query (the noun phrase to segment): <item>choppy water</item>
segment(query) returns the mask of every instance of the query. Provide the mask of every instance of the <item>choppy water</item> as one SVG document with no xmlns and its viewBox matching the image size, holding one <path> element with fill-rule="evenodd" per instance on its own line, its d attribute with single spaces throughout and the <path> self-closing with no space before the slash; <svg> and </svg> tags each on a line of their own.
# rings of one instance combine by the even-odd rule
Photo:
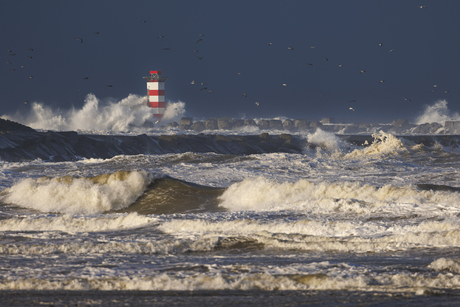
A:
<svg viewBox="0 0 460 307">
<path fill-rule="evenodd" d="M 262 298 L 270 293 L 274 298 L 269 305 L 279 302 L 301 302 L 306 295 L 312 304 L 316 302 L 344 303 L 348 301 L 394 303 L 405 297 L 411 298 L 413 303 L 454 302 L 460 293 L 460 154 L 455 148 L 425 147 L 383 134 L 369 147 L 354 147 L 329 134 L 319 132 L 309 140 L 321 146 L 314 150 L 306 148 L 303 154 L 276 153 L 245 156 L 189 153 L 161 155 L 118 156 L 111 159 L 91 159 L 74 162 L 53 163 L 38 161 L 23 163 L 0 162 L 1 203 L 0 208 L 0 290 L 53 290 L 51 296 L 70 290 L 96 295 L 93 290 L 122 291 L 151 291 L 166 304 L 172 300 L 169 296 L 165 299 L 164 293 L 181 293 L 176 297 L 204 296 L 195 300 L 196 306 L 205 297 L 234 297 L 218 304 L 236 304 L 246 295 Z"/>
</svg>

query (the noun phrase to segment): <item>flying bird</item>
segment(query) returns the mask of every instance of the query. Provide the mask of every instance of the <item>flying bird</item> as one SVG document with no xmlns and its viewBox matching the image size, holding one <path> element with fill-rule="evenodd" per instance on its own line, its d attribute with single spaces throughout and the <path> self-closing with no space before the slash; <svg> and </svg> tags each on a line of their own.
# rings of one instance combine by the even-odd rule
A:
<svg viewBox="0 0 460 307">
<path fill-rule="evenodd" d="M 197 50 L 192 50 L 192 52 L 196 52 L 195 53 L 199 51 Z"/>
<path fill-rule="evenodd" d="M 88 77 L 85 77 L 82 79 L 87 80 L 88 80 Z"/>
<path fill-rule="evenodd" d="M 33 48 L 28 48 L 27 50 L 33 51 Z"/>
<path fill-rule="evenodd" d="M 245 93 L 241 94 L 245 97 L 247 97 L 247 93 Z"/>
<path fill-rule="evenodd" d="M 148 22 L 146 20 L 142 20 L 143 24 L 144 23 Z"/>
<path fill-rule="evenodd" d="M 284 88 L 285 87 L 288 85 L 284 83 L 282 84 Z"/>
<path fill-rule="evenodd" d="M 361 74 L 365 73 L 366 71 L 365 70 L 361 70 L 360 73 Z"/>
<path fill-rule="evenodd" d="M 379 83 L 384 83 L 384 80 L 380 80 Z"/>
<path fill-rule="evenodd" d="M 101 32 L 94 32 L 95 35 L 97 35 Z"/>
<path fill-rule="evenodd" d="M 110 88 L 114 86 L 111 85 L 107 85 L 107 87 L 111 87 Z"/>
<path fill-rule="evenodd" d="M 204 37 L 204 34 L 200 33 L 197 35 Z"/>
<path fill-rule="evenodd" d="M 354 108 L 350 107 L 349 110 L 354 111 L 355 111 Z"/>
<path fill-rule="evenodd" d="M 76 37 L 73 39 L 80 40 L 81 43 L 83 43 L 83 39 L 78 37 Z"/>
<path fill-rule="evenodd" d="M 157 39 L 161 38 L 165 38 L 163 37 L 165 36 L 161 35 L 157 37 Z"/>
<path fill-rule="evenodd" d="M 33 77 L 34 76 L 29 76 L 29 79 L 32 79 Z"/>
<path fill-rule="evenodd" d="M 274 42 L 270 42 L 268 46 L 271 46 L 273 43 Z"/>
<path fill-rule="evenodd" d="M 395 50 L 393 49 L 392 49 L 387 52 L 393 52 Z"/>
<path fill-rule="evenodd" d="M 316 48 L 316 46 L 312 46 L 309 48 L 314 49 Z"/>
<path fill-rule="evenodd" d="M 33 57 L 32 56 L 28 56 L 28 58 L 32 59 Z"/>
<path fill-rule="evenodd" d="M 328 61 L 328 58 L 324 57 L 322 58 L 327 61 Z"/>
<path fill-rule="evenodd" d="M 291 46 L 289 46 L 288 49 L 293 51 L 295 49 Z"/>
<path fill-rule="evenodd" d="M 422 5 L 418 6 L 420 9 L 426 9 L 426 6 L 423 6 Z"/>
<path fill-rule="evenodd" d="M 7 51 L 11 53 L 13 51 L 9 49 L 7 49 L 9 50 Z"/>
<path fill-rule="evenodd" d="M 384 45 L 381 43 L 379 43 L 379 47 L 382 47 Z"/>
<path fill-rule="evenodd" d="M 201 91 L 202 90 L 206 90 L 207 88 L 208 87 L 204 87 L 199 90 Z"/>
<path fill-rule="evenodd" d="M 8 61 L 5 63 L 10 64 L 12 63 Z"/>
<path fill-rule="evenodd" d="M 238 71 L 238 75 L 241 75 L 241 73 L 242 72 Z"/>
<path fill-rule="evenodd" d="M 259 102 L 255 102 L 255 104 L 258 108 L 259 105 Z"/>
<path fill-rule="evenodd" d="M 404 97 L 404 100 L 411 101 L 412 103 L 412 100 L 406 97 Z"/>
<path fill-rule="evenodd" d="M 204 58 L 202 57 L 196 57 L 200 60 L 202 60 Z"/>
<path fill-rule="evenodd" d="M 339 67 L 340 68 L 344 65 L 341 64 L 337 66 Z"/>
<path fill-rule="evenodd" d="M 198 43 L 203 40 L 201 39 L 199 39 L 195 42 Z"/>
<path fill-rule="evenodd" d="M 195 80 L 192 80 L 190 84 L 194 85 L 195 84 Z"/>
<path fill-rule="evenodd" d="M 313 66 L 313 64 L 311 63 L 306 63 L 308 64 L 306 65 Z"/>
</svg>

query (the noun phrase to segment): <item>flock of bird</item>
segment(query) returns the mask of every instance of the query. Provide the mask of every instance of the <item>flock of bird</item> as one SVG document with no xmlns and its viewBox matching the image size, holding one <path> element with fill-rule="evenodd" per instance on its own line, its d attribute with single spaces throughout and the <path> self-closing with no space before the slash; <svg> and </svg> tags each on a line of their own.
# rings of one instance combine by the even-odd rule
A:
<svg viewBox="0 0 460 307">
<path fill-rule="evenodd" d="M 206 82 L 196 82 L 193 80 L 189 83 L 193 85 L 197 84 L 201 85 L 200 91 L 206 91 L 211 94 L 213 91 L 207 87 Z M 198 44 L 203 41 L 205 35 L 203 33 L 199 33 L 197 39 L 195 43 Z M 10 48 L 8 51 L 10 57 L 15 57 L 17 54 L 13 52 Z M 79 37 L 74 37 L 75 40 L 79 41 L 80 44 L 84 42 L 83 38 Z M 288 45 L 287 49 L 294 53 L 294 47 Z M 155 38 L 159 39 L 163 39 L 166 37 L 164 35 L 160 35 Z M 434 84 L 432 92 L 436 91 L 438 86 Z M 326 57 L 321 57 L 324 61 L 328 62 L 330 60 Z M 402 97 L 406 101 L 411 101 L 413 100 L 407 97 Z M 171 50 L 168 46 L 161 49 L 167 51 Z M 29 60 L 34 58 L 30 54 L 26 56 Z M 274 42 L 269 42 L 268 47 L 274 46 Z M 197 60 L 202 60 L 204 56 L 197 56 Z M 248 97 L 248 93 L 242 93 L 242 97 Z M 9 65 L 13 64 L 12 60 L 5 62 Z M 356 111 L 351 105 L 349 108 L 350 111 Z M 28 48 L 27 51 L 32 52 L 35 50 L 32 48 Z M 198 49 L 193 49 L 191 52 L 198 53 Z M 426 6 L 417 6 L 421 9 L 426 9 Z M 20 68 L 24 68 L 25 64 L 21 62 Z M 366 70 L 360 70 L 360 74 L 366 73 Z M 255 104 L 257 107 L 261 104 L 256 100 Z M 383 43 L 378 43 L 378 47 L 383 47 Z M 287 83 L 282 83 L 282 87 L 287 87 Z M 110 84 L 107 84 L 108 89 L 114 86 Z M 356 100 L 350 100 L 347 102 L 352 103 L 356 102 Z M 337 67 L 341 68 L 344 66 L 340 63 Z M 315 49 L 317 46 L 311 46 L 310 49 Z M 380 80 L 379 83 L 384 83 L 386 80 Z M 142 23 L 147 23 L 147 20 L 142 20 Z M 94 32 L 94 35 L 99 35 L 99 32 Z M 387 52 L 393 52 L 395 49 L 391 49 Z M 16 68 L 15 67 L 10 69 L 15 72 Z M 27 78 L 33 79 L 32 74 Z M 238 71 L 238 75 L 242 75 L 241 71 Z M 307 63 L 308 66 L 312 66 L 312 63 Z M 89 78 L 85 76 L 83 79 L 88 80 Z M 448 93 L 447 89 L 444 93 Z M 27 101 L 24 102 L 27 103 Z"/>
<path fill-rule="evenodd" d="M 16 59 L 11 59 L 6 62 L 7 65 L 12 66 L 11 70 L 12 72 L 16 71 L 18 65 L 14 65 Z M 8 49 L 9 57 L 13 57 L 18 58 L 18 54 L 13 51 L 12 49 Z M 22 62 L 24 62 L 23 58 L 21 58 L 19 67 L 22 69 L 26 67 L 26 65 Z M 81 43 L 83 43 L 84 39 L 79 37 L 75 37 L 73 38 Z M 27 51 L 32 52 L 35 50 L 32 48 L 28 48 Z M 33 56 L 29 55 L 27 55 L 28 60 L 29 59 L 33 59 Z M 29 75 L 28 79 L 33 79 L 33 75 Z M 87 80 L 90 78 L 86 77 L 83 77 L 83 80 Z M 107 87 L 113 87 L 113 85 L 109 84 L 108 83 Z M 97 35 L 101 32 L 94 32 L 94 35 Z M 23 102 L 27 105 L 28 101 L 29 100 L 27 100 Z"/>
<path fill-rule="evenodd" d="M 202 90 L 206 90 L 208 89 L 203 82 L 199 83 L 204 87 L 201 87 L 200 91 Z M 286 48 L 292 52 L 294 51 L 294 47 L 290 45 Z M 412 99 L 409 98 L 404 96 L 403 98 L 405 101 L 409 101 L 412 102 Z M 359 74 L 363 74 L 366 73 L 366 70 L 360 70 Z M 323 60 L 327 62 L 330 60 L 326 57 L 322 57 Z M 349 106 L 351 107 L 347 108 L 351 111 L 355 111 L 354 107 Z M 248 97 L 248 93 L 242 93 L 243 98 L 244 97 Z M 418 6 L 419 9 L 426 9 L 426 6 Z M 269 42 L 268 45 L 269 47 L 274 45 L 274 42 Z M 382 47 L 385 45 L 382 43 L 378 43 L 378 47 Z M 355 103 L 357 101 L 355 100 L 350 100 L 347 102 L 351 103 Z M 194 79 L 190 82 L 193 86 L 196 83 Z M 383 80 L 379 80 L 380 85 L 381 84 L 385 82 L 385 80 L 381 79 Z M 392 49 L 388 50 L 389 53 L 393 52 L 396 49 Z M 288 87 L 286 83 L 282 83 L 283 88 L 284 87 Z M 260 104 L 260 102 L 256 101 L 255 104 L 258 107 Z M 195 43 L 199 43 L 203 39 L 198 39 Z M 344 66 L 340 63 L 337 67 L 341 68 Z M 316 46 L 312 46 L 310 48 L 315 50 Z M 242 75 L 241 71 L 238 71 L 238 75 Z M 306 65 L 313 66 L 311 62 Z M 209 93 L 212 93 L 212 90 L 208 90 Z M 164 48 L 164 50 L 169 50 L 169 48 Z M 193 52 L 198 52 L 197 50 L 193 50 Z M 204 57 L 198 57 L 200 60 Z M 434 85 L 434 88 L 437 88 L 437 85 Z M 200 36 L 204 36 L 203 34 L 199 34 Z M 444 93 L 448 93 L 447 89 Z M 433 92 L 437 89 L 433 89 L 432 92 Z M 161 36 L 162 39 L 165 36 Z"/>
<path fill-rule="evenodd" d="M 14 57 L 18 55 L 12 51 L 14 50 L 8 49 L 9 56 Z M 22 61 L 20 67 L 21 68 L 25 68 L 26 66 L 23 62 L 25 61 Z M 11 65 L 13 60 L 5 62 L 9 65 Z M 32 51 L 35 49 L 31 48 L 28 48 L 27 51 Z M 28 55 L 27 58 L 32 59 L 33 57 L 34 56 Z M 14 67 L 15 68 L 11 68 L 11 71 L 16 71 L 16 68 Z M 29 79 L 32 79 L 33 77 L 34 76 L 29 76 Z"/>
</svg>

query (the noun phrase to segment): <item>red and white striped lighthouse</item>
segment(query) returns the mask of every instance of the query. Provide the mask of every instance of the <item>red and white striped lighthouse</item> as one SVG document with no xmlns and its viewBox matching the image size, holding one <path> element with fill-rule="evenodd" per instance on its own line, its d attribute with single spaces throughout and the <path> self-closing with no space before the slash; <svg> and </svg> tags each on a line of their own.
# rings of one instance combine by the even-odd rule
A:
<svg viewBox="0 0 460 307">
<path fill-rule="evenodd" d="M 157 120 L 161 120 L 165 111 L 165 97 L 164 82 L 168 77 L 161 77 L 161 71 L 150 71 L 150 76 L 146 77 L 143 77 L 147 82 L 148 106 L 154 109 L 154 116 Z"/>
</svg>

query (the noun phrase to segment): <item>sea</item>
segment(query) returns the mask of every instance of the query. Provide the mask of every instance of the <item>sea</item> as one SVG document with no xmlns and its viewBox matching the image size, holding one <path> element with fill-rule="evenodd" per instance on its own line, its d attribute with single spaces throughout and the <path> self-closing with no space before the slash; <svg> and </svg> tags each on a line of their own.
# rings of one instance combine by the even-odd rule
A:
<svg viewBox="0 0 460 307">
<path fill-rule="evenodd" d="M 297 306 L 385 306 L 389 305 L 446 306 L 460 305 L 460 148 L 437 145 L 430 147 L 410 142 L 403 137 L 381 132 L 374 134 L 374 141 L 366 146 L 351 145 L 331 133 L 318 130 L 313 133 L 293 133 L 317 146 L 307 146 L 302 153 L 269 153 L 249 155 L 202 153 L 191 152 L 159 155 L 121 155 L 106 159 L 77 159 L 71 162 L 52 162 L 41 160 L 18 162 L 0 161 L 0 305 L 5 306 Z M 141 130 L 116 132 L 99 128 L 78 133 L 137 133 Z M 165 128 L 151 128 L 143 133 L 159 134 L 180 133 Z M 255 133 L 243 130 L 226 132 L 233 135 Z M 39 124 L 50 125 L 51 121 L 42 117 Z M 287 132 L 270 130 L 270 135 Z"/>
</svg>

